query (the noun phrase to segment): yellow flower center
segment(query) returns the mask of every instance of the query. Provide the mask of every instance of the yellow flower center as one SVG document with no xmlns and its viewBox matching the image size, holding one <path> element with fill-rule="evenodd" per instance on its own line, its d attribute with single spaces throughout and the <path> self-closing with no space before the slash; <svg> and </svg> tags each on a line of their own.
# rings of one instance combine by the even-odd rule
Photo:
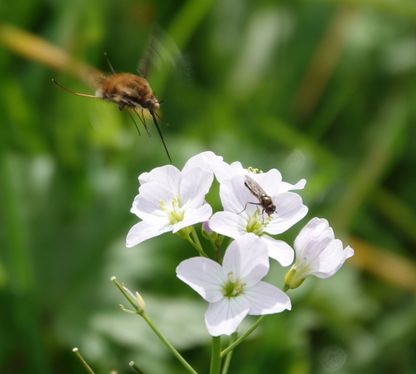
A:
<svg viewBox="0 0 416 374">
<path fill-rule="evenodd" d="M 223 296 L 229 298 L 236 297 L 243 293 L 245 286 L 246 285 L 239 280 L 234 280 L 233 278 L 233 274 L 231 271 L 228 275 L 228 279 L 226 283 L 223 286 Z"/>
<path fill-rule="evenodd" d="M 161 200 L 160 205 L 161 210 L 166 212 L 168 216 L 169 224 L 173 225 L 177 223 L 182 221 L 184 218 L 184 210 L 183 210 L 181 201 L 180 197 L 174 197 L 170 203 L 170 207 L 165 201 Z"/>
<path fill-rule="evenodd" d="M 261 212 L 259 208 L 257 208 L 254 213 L 254 214 L 250 216 L 247 222 L 246 229 L 247 233 L 253 233 L 258 236 L 262 235 L 264 231 L 264 229 L 270 221 L 271 219 L 269 216 L 265 217 L 264 216 Z"/>
</svg>

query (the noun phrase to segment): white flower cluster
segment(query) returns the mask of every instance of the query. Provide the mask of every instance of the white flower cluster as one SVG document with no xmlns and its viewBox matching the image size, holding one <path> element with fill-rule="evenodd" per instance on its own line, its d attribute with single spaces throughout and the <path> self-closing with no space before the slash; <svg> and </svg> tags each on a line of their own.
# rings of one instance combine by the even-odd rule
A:
<svg viewBox="0 0 416 374">
<path fill-rule="evenodd" d="M 202 222 L 205 230 L 234 239 L 226 250 L 221 263 L 202 256 L 191 258 L 181 262 L 176 270 L 178 278 L 187 284 L 203 297 L 209 304 L 205 317 L 206 325 L 211 336 L 228 335 L 234 333 L 246 315 L 260 315 L 277 313 L 291 309 L 290 299 L 282 290 L 262 280 L 269 271 L 269 257 L 286 266 L 293 264 L 285 278 L 285 289 L 298 287 L 309 274 L 323 279 L 333 275 L 354 252 L 348 245 L 345 249 L 340 240 L 336 239 L 327 221 L 321 218 L 313 218 L 299 233 L 294 244 L 294 249 L 284 241 L 275 238 L 305 217 L 308 211 L 299 194 L 293 191 L 303 189 L 307 181 L 303 179 L 293 185 L 283 181 L 280 173 L 276 168 L 263 173 L 244 168 L 239 161 L 229 164 L 209 150 L 190 158 L 181 171 L 170 164 L 139 175 L 140 188 L 130 211 L 142 220 L 132 227 L 127 236 L 126 245 L 130 247 L 166 232 L 189 234 L 189 227 Z M 224 210 L 213 214 L 211 206 L 204 199 L 211 187 L 214 175 L 220 186 L 220 198 Z M 262 199 L 271 199 L 273 210 L 267 211 Z M 247 178 L 259 188 L 258 194 L 247 184 Z"/>
</svg>

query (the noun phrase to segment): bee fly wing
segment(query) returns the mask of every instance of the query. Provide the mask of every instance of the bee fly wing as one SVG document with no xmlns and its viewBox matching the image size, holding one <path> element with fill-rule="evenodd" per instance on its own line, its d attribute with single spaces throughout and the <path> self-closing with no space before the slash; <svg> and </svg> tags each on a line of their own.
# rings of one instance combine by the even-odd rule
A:
<svg viewBox="0 0 416 374">
<path fill-rule="evenodd" d="M 153 70 L 157 71 L 157 75 L 165 76 L 168 72 L 175 71 L 174 75 L 189 81 L 190 63 L 186 61 L 177 44 L 169 34 L 157 26 L 153 26 L 145 52 L 138 65 L 137 69 L 140 75 L 147 79 L 148 79 Z M 150 81 L 154 81 L 156 79 L 149 79 Z"/>
<path fill-rule="evenodd" d="M 159 51 L 161 42 L 156 34 L 156 30 L 157 29 L 153 28 L 150 35 L 144 54 L 140 60 L 138 64 L 137 70 L 142 77 L 147 78 L 149 74 L 151 66 L 155 64 L 156 59 L 160 59 Z"/>
</svg>

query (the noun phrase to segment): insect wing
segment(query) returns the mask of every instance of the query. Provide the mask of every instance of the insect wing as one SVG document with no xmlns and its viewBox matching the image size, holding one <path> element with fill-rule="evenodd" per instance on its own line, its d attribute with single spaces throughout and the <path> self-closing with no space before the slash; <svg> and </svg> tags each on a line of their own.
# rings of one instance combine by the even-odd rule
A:
<svg viewBox="0 0 416 374">
<path fill-rule="evenodd" d="M 262 196 L 267 196 L 266 192 L 265 192 L 262 188 L 255 180 L 248 176 L 245 176 L 245 183 L 246 187 L 250 190 L 250 192 L 260 200 Z"/>
</svg>

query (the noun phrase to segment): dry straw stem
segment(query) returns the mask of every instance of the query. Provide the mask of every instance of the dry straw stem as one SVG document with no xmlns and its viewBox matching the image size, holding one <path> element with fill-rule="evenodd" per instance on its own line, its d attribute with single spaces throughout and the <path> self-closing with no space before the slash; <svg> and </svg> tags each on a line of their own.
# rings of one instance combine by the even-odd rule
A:
<svg viewBox="0 0 416 374">
<path fill-rule="evenodd" d="M 355 252 L 354 256 L 350 259 L 356 266 L 367 271 L 372 274 L 384 280 L 401 288 L 414 292 L 416 292 L 416 264 L 402 257 L 387 250 L 381 250 L 362 240 L 355 238 L 350 238 L 348 242 L 354 248 Z"/>
<path fill-rule="evenodd" d="M 41 38 L 11 25 L 4 24 L 0 24 L 0 43 L 17 54 L 26 57 L 27 59 L 36 61 L 51 67 L 56 70 L 63 71 L 74 76 L 89 86 L 95 88 L 102 77 L 103 73 L 93 67 L 78 61 L 69 56 L 63 49 L 55 46 Z"/>
<path fill-rule="evenodd" d="M 293 112 L 302 118 L 307 117 L 316 107 L 336 67 L 341 56 L 350 26 L 355 19 L 357 14 L 357 10 L 350 8 L 340 7 L 335 14 L 326 31 L 323 35 L 313 55 L 298 89 L 293 105 Z"/>
</svg>

